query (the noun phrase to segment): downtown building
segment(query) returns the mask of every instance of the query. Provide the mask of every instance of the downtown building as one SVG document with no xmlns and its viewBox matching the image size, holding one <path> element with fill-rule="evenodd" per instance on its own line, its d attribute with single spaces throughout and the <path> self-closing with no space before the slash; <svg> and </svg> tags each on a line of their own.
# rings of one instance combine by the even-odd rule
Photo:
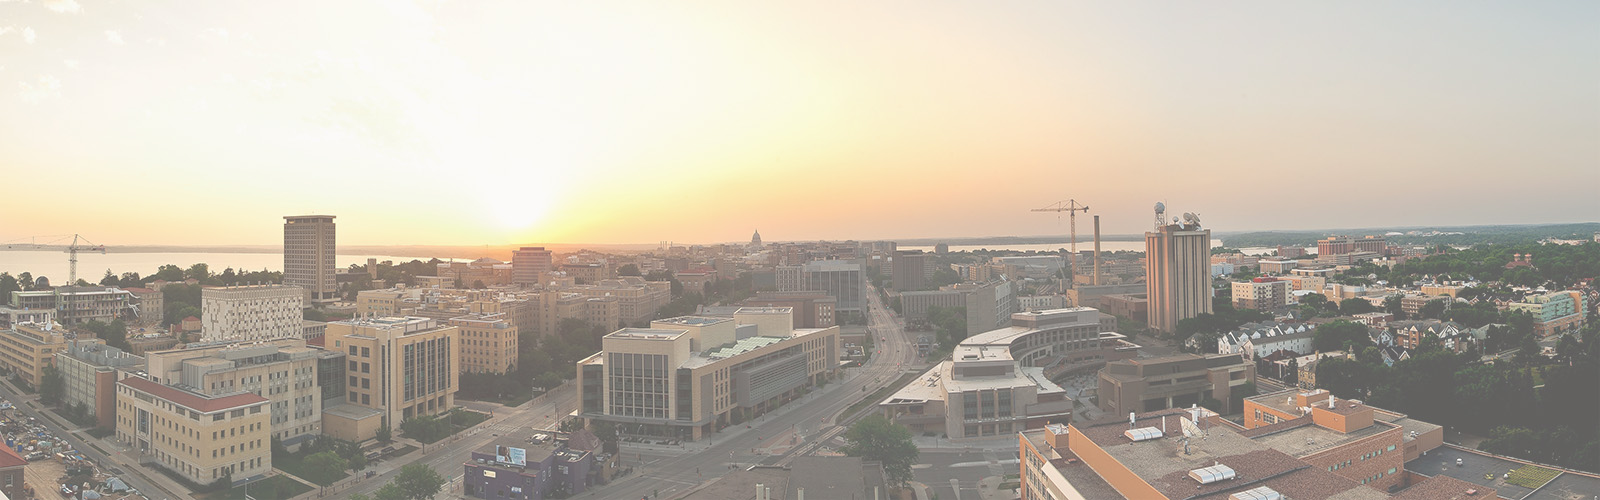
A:
<svg viewBox="0 0 1600 500">
<path fill-rule="evenodd" d="M 463 466 L 462 484 L 465 496 L 487 500 L 517 499 L 524 500 L 543 500 L 547 498 L 566 498 L 579 495 L 589 489 L 591 473 L 598 467 L 594 453 L 569 447 L 567 442 L 554 440 L 537 429 L 521 428 L 498 438 L 472 451 L 469 459 Z"/>
<path fill-rule="evenodd" d="M 532 286 L 541 285 L 545 275 L 553 270 L 553 253 L 543 247 L 522 247 L 513 251 L 512 264 L 512 283 L 521 286 Z"/>
<path fill-rule="evenodd" d="M 448 325 L 458 328 L 459 332 L 461 372 L 504 374 L 515 369 L 518 351 L 518 328 L 507 321 L 503 312 L 489 314 L 472 314 L 448 319 Z"/>
<path fill-rule="evenodd" d="M 928 321 L 930 307 L 965 308 L 968 332 L 983 332 L 1005 326 L 1010 320 L 1012 314 L 1018 311 L 1014 282 L 999 280 L 986 283 L 967 283 L 948 285 L 936 291 L 925 291 L 903 292 L 899 294 L 903 316 L 908 321 Z"/>
<path fill-rule="evenodd" d="M 435 415 L 446 412 L 455 406 L 455 394 L 459 386 L 460 356 L 459 327 L 445 325 L 436 319 L 419 317 L 381 317 L 328 322 L 323 341 L 325 349 L 345 354 L 345 404 L 326 409 L 323 420 L 324 433 L 338 438 L 359 442 L 374 438 L 379 427 L 398 428 L 400 423 L 418 416 Z"/>
<path fill-rule="evenodd" d="M 1112 415 L 1122 415 L 1129 412 L 1147 412 L 1176 407 L 1185 407 L 1211 399 L 1222 401 L 1225 411 L 1233 390 L 1246 384 L 1254 384 L 1256 378 L 1254 364 L 1236 355 L 1208 355 L 1180 354 L 1166 357 L 1122 360 L 1107 363 L 1098 374 L 1098 407 Z"/>
<path fill-rule="evenodd" d="M 927 254 L 920 250 L 902 250 L 895 253 L 891 262 L 891 279 L 893 288 L 904 292 L 922 290 L 927 288 L 928 282 L 934 271 L 935 259 L 933 255 Z"/>
<path fill-rule="evenodd" d="M 1213 312 L 1209 257 L 1210 247 L 1210 229 L 1200 229 L 1198 221 L 1167 223 L 1158 219 L 1156 231 L 1146 233 L 1146 296 L 1148 303 L 1148 324 L 1151 329 L 1168 333 L 1175 332 L 1178 321 Z"/>
<path fill-rule="evenodd" d="M 835 310 L 838 312 L 867 313 L 866 275 L 861 264 L 855 261 L 837 260 L 808 261 L 800 267 L 802 290 L 817 290 L 835 298 Z"/>
<path fill-rule="evenodd" d="M 303 338 L 305 293 L 301 287 L 270 284 L 264 285 L 202 288 L 201 293 L 201 322 L 202 342 L 246 342 L 287 338 Z"/>
<path fill-rule="evenodd" d="M 1288 307 L 1291 288 L 1291 282 L 1272 277 L 1259 277 L 1248 281 L 1236 281 L 1231 283 L 1232 305 L 1237 309 L 1251 309 L 1265 311 L 1273 311 Z"/>
<path fill-rule="evenodd" d="M 78 339 L 76 335 L 55 324 L 41 324 L 26 323 L 13 325 L 10 329 L 0 331 L 0 366 L 35 390 L 41 387 L 43 380 L 43 369 L 56 365 L 56 354 L 78 345 L 103 344 L 102 340 L 91 338 Z"/>
<path fill-rule="evenodd" d="M 1559 291 L 1536 295 L 1531 295 L 1520 301 L 1507 304 L 1509 310 L 1526 312 L 1533 316 L 1536 335 L 1548 336 L 1581 329 L 1587 322 L 1588 307 L 1586 298 L 1581 291 Z"/>
<path fill-rule="evenodd" d="M 791 309 L 745 307 L 734 313 L 733 318 L 686 316 L 654 321 L 649 328 L 623 328 L 603 337 L 602 351 L 577 362 L 581 416 L 587 421 L 612 421 L 622 433 L 697 441 L 725 427 L 757 417 L 800 396 L 803 392 L 836 376 L 840 365 L 839 328 L 794 329 Z"/>
<path fill-rule="evenodd" d="M 95 343 L 83 343 L 69 346 L 55 355 L 55 363 L 62 376 L 64 384 L 63 403 L 71 406 L 82 405 L 95 419 L 95 426 L 105 430 L 114 430 L 116 423 L 116 386 L 118 381 L 145 370 L 145 359 L 117 348 Z"/>
<path fill-rule="evenodd" d="M 1323 391 L 1303 392 L 1288 390 L 1245 398 L 1245 423 L 1241 425 L 1200 407 L 1111 416 L 1101 421 L 1051 425 L 1019 434 L 1020 498 L 1027 500 L 1125 498 L 1154 499 L 1268 500 L 1272 499 L 1413 500 L 1496 498 L 1496 490 L 1443 475 L 1428 478 L 1405 470 L 1405 463 L 1442 444 L 1442 427 L 1350 400 L 1336 400 Z M 1186 439 L 1185 426 L 1200 434 Z"/>
<path fill-rule="evenodd" d="M 262 396 L 241 390 L 219 395 L 208 395 L 160 383 L 136 375 L 118 381 L 116 400 L 116 439 L 138 454 L 141 466 L 164 468 L 196 484 L 207 485 L 228 477 L 234 484 L 269 474 L 272 469 L 271 457 L 270 400 Z"/>
<path fill-rule="evenodd" d="M 284 263 L 283 284 L 300 287 L 303 291 L 304 303 L 313 306 L 321 306 L 333 303 L 338 299 L 338 286 L 335 274 L 336 262 L 336 236 L 334 216 L 322 215 L 307 215 L 303 216 L 284 216 Z"/>
<path fill-rule="evenodd" d="M 1074 403 L 1064 389 L 1049 380 L 1053 376 L 1103 364 L 1107 361 L 1135 356 L 1138 346 L 1127 342 L 1124 336 L 1113 332 L 1116 320 L 1088 307 L 1011 314 L 1012 325 L 965 338 L 955 349 L 950 360 L 941 362 L 908 385 L 877 404 L 881 414 L 915 432 L 938 432 L 953 439 L 1003 435 L 1041 427 L 1052 422 L 1070 422 Z"/>
<path fill-rule="evenodd" d="M 134 304 L 136 300 L 131 292 L 114 287 L 92 286 L 62 286 L 50 290 L 16 291 L 11 292 L 11 308 L 27 311 L 49 309 L 55 310 L 55 321 L 67 326 L 77 326 L 90 321 L 110 322 L 117 319 L 133 318 L 135 314 Z"/>
<path fill-rule="evenodd" d="M 190 344 L 181 349 L 147 352 L 145 358 L 147 378 L 151 382 L 206 397 L 217 398 L 242 393 L 264 397 L 268 403 L 265 436 L 279 440 L 291 449 L 321 434 L 322 402 L 318 385 L 318 370 L 321 351 L 305 346 L 296 339 L 282 339 L 269 342 L 230 342 Z"/>
</svg>

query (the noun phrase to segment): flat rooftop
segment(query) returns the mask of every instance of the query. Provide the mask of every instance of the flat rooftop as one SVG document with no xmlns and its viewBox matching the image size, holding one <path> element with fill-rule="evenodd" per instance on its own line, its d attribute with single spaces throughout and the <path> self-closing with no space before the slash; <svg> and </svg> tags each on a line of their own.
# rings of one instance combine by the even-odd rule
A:
<svg viewBox="0 0 1600 500">
<path fill-rule="evenodd" d="M 652 323 L 659 323 L 689 326 L 704 326 L 733 321 L 729 318 L 699 316 L 681 316 L 677 317 L 652 321 Z"/>
<path fill-rule="evenodd" d="M 754 307 L 742 307 L 737 310 L 735 314 L 789 314 L 793 312 L 793 307 L 756 306 Z"/>
<path fill-rule="evenodd" d="M 1210 495 L 1266 485 L 1287 497 L 1299 500 L 1334 499 L 1345 500 L 1386 499 L 1386 494 L 1302 461 L 1259 440 L 1244 437 L 1225 424 L 1205 423 L 1206 437 L 1192 440 L 1187 455 L 1180 440 L 1183 436 L 1178 418 L 1188 416 L 1187 409 L 1171 409 L 1139 415 L 1132 427 L 1166 427 L 1163 437 L 1135 442 L 1122 434 L 1131 428 L 1128 422 L 1119 419 L 1079 428 L 1080 435 L 1096 444 L 1111 457 L 1168 498 L 1187 498 Z M 1189 472 L 1218 464 L 1226 465 L 1236 472 L 1238 478 L 1204 485 L 1189 477 Z M 1202 420 L 1214 419 L 1216 414 L 1206 411 Z"/>
<path fill-rule="evenodd" d="M 605 338 L 626 339 L 655 340 L 672 340 L 688 333 L 686 330 L 641 328 L 625 328 L 606 335 Z"/>
<path fill-rule="evenodd" d="M 1048 444 L 1047 434 L 1067 432 L 1064 425 L 1051 424 L 1044 428 L 1025 431 L 1021 434 L 1036 449 L 1046 456 L 1051 465 L 1045 471 L 1046 475 L 1051 475 L 1052 470 L 1086 498 L 1101 499 L 1123 498 L 1123 496 L 1112 487 L 1094 470 L 1080 461 L 1072 462 L 1077 457 L 1065 448 L 1053 448 Z"/>
</svg>

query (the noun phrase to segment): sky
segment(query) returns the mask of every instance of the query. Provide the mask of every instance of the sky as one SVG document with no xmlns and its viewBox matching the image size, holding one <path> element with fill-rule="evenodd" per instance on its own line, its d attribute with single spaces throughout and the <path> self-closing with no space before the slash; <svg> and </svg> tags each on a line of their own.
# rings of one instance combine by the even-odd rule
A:
<svg viewBox="0 0 1600 500">
<path fill-rule="evenodd" d="M 743 241 L 757 228 L 767 241 L 1066 234 L 1067 218 L 1028 210 L 1071 198 L 1090 206 L 1108 234 L 1140 233 L 1152 224 L 1152 204 L 1163 200 L 1173 213 L 1196 212 L 1217 231 L 1597 221 L 1600 210 L 1600 2 L 1084 2 L 774 1 L 770 2 L 322 1 L 0 0 L 0 242 L 75 232 L 107 245 L 278 244 L 283 215 L 336 214 L 341 244 L 684 243 Z"/>
</svg>

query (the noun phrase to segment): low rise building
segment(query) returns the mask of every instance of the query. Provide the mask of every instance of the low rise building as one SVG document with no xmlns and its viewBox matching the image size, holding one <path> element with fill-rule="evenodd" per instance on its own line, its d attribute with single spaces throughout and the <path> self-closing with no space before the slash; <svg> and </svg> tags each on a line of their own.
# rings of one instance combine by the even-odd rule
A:
<svg viewBox="0 0 1600 500">
<path fill-rule="evenodd" d="M 1016 311 L 1015 286 L 1011 281 L 994 281 L 986 284 L 968 283 L 948 285 L 936 291 L 905 292 L 900 294 L 902 313 L 907 321 L 928 321 L 930 307 L 965 308 L 968 333 L 982 332 L 1003 326 Z"/>
<path fill-rule="evenodd" d="M 837 325 L 837 319 L 835 313 L 836 299 L 821 291 L 757 291 L 756 296 L 742 302 L 742 306 L 757 307 L 788 307 L 794 310 L 795 328 L 825 328 Z"/>
<path fill-rule="evenodd" d="M 1148 320 L 1149 304 L 1146 293 L 1131 293 L 1129 294 L 1115 294 L 1102 296 L 1099 300 L 1101 310 L 1112 315 L 1129 319 L 1139 323 L 1144 323 Z"/>
<path fill-rule="evenodd" d="M 812 387 L 834 377 L 839 369 L 839 328 L 793 329 L 792 308 L 740 308 L 732 318 L 686 316 L 654 321 L 649 328 L 623 328 L 603 337 L 603 350 L 577 363 L 581 415 L 585 420 L 614 422 L 634 434 L 696 440 L 723 428 L 760 415 L 790 401 Z"/>
<path fill-rule="evenodd" d="M 1246 359 L 1268 356 L 1280 350 L 1284 350 L 1299 354 L 1312 352 L 1312 344 L 1311 340 L 1314 336 L 1314 326 L 1307 324 L 1288 324 L 1273 322 L 1262 323 L 1247 323 L 1232 331 L 1224 334 L 1217 341 L 1217 354 L 1240 354 Z"/>
<path fill-rule="evenodd" d="M 25 323 L 42 324 L 55 324 L 55 310 L 51 308 L 39 309 L 28 309 L 0 306 L 0 330 L 11 329 L 13 325 Z"/>
<path fill-rule="evenodd" d="M 1020 497 L 1025 499 L 1110 498 L 1166 499 L 1216 498 L 1234 500 L 1297 499 L 1377 500 L 1382 499 L 1495 498 L 1495 490 L 1441 475 L 1430 478 L 1406 472 L 1404 462 L 1442 444 L 1442 427 L 1356 402 L 1327 398 L 1325 393 L 1300 393 L 1292 390 L 1245 398 L 1246 422 L 1243 426 L 1203 409 L 1168 409 L 1091 422 L 1049 426 L 1019 434 Z"/>
<path fill-rule="evenodd" d="M 1073 403 L 1062 388 L 1051 382 L 1049 377 L 1075 369 L 1102 365 L 1109 359 L 1123 359 L 1134 356 L 1139 346 L 1128 343 L 1122 335 L 1113 332 L 1114 318 L 1107 324 L 1100 312 L 1086 307 L 1012 314 L 1012 326 L 978 334 L 963 340 L 956 348 L 950 360 L 939 363 L 915 381 L 877 404 L 883 415 L 918 432 L 937 432 L 955 439 L 1009 434 L 1053 422 L 1070 421 Z"/>
<path fill-rule="evenodd" d="M 1254 384 L 1256 376 L 1253 363 L 1247 362 L 1237 355 L 1204 355 L 1183 354 L 1172 356 L 1110 362 L 1098 373 L 1098 407 L 1114 416 L 1135 412 L 1150 412 L 1170 408 L 1192 406 L 1208 399 L 1220 401 L 1225 411 L 1234 410 L 1228 407 L 1233 389 L 1246 384 Z"/>
<path fill-rule="evenodd" d="M 299 444 L 321 434 L 321 398 L 317 385 L 318 351 L 303 345 L 296 339 L 280 339 L 275 341 L 243 343 L 229 342 L 190 344 L 181 349 L 149 352 L 146 356 L 148 379 L 153 382 L 208 397 L 219 397 L 243 392 L 264 397 L 269 401 L 268 436 L 279 440 L 294 450 Z"/>
<path fill-rule="evenodd" d="M 1288 307 L 1291 286 L 1290 282 L 1271 277 L 1258 277 L 1249 281 L 1239 282 L 1233 282 L 1231 287 L 1233 307 L 1240 309 L 1250 309 L 1270 311 Z"/>
<path fill-rule="evenodd" d="M 55 355 L 56 362 L 64 381 L 63 403 L 70 405 L 83 405 L 95 419 L 95 427 L 114 431 L 116 423 L 116 385 L 118 381 L 145 370 L 145 361 L 143 357 L 127 353 L 117 348 L 93 343 L 71 346 Z"/>
<path fill-rule="evenodd" d="M 114 287 L 92 286 L 64 286 L 50 290 L 12 291 L 11 302 L 13 308 L 32 309 L 55 309 L 57 321 L 66 326 L 76 326 L 91 321 L 109 322 L 115 319 L 132 318 L 135 313 L 133 305 L 135 301 L 133 293 Z"/>
<path fill-rule="evenodd" d="M 0 487 L 0 491 L 5 498 L 26 499 L 31 498 L 31 493 L 24 488 L 24 470 L 28 462 L 9 446 L 0 442 L 0 479 L 4 486 Z"/>
<path fill-rule="evenodd" d="M 158 289 L 133 287 L 124 289 L 132 294 L 134 299 L 133 306 L 135 311 L 133 324 L 148 328 L 160 325 L 164 314 L 164 293 Z"/>
<path fill-rule="evenodd" d="M 1059 309 L 1068 307 L 1066 295 L 1038 295 L 1036 296 L 1024 296 L 1016 297 L 1019 312 L 1036 311 Z"/>
<path fill-rule="evenodd" d="M 194 483 L 206 485 L 228 477 L 234 483 L 264 476 L 272 471 L 271 450 L 270 400 L 251 392 L 237 391 L 224 395 L 204 395 L 135 376 L 123 379 L 117 385 L 116 438 L 140 456 L 141 465 L 164 468 Z"/>
<path fill-rule="evenodd" d="M 75 334 L 66 331 L 58 325 L 25 323 L 14 325 L 11 329 L 0 331 L 0 366 L 35 389 L 42 385 L 44 368 L 55 366 L 55 355 L 73 345 L 103 344 L 102 340 L 91 338 L 78 339 Z"/>
<path fill-rule="evenodd" d="M 1086 285 L 1080 284 L 1064 291 L 1067 302 L 1066 307 L 1080 307 L 1099 308 L 1103 310 L 1101 302 L 1102 298 L 1109 295 L 1126 294 L 1143 294 L 1147 290 L 1143 282 L 1126 284 Z"/>
<path fill-rule="evenodd" d="M 469 461 L 464 464 L 463 493 L 468 497 L 489 500 L 513 499 L 542 500 L 548 498 L 568 498 L 584 493 L 589 487 L 588 479 L 596 458 L 591 452 L 574 449 L 556 441 L 534 429 L 524 428 L 505 435 L 471 452 Z"/>
<path fill-rule="evenodd" d="M 1581 329 L 1587 322 L 1588 307 L 1586 298 L 1581 291 L 1559 291 L 1525 297 L 1522 301 L 1507 304 L 1510 310 L 1527 312 L 1534 317 L 1535 332 L 1543 337 Z"/>
</svg>

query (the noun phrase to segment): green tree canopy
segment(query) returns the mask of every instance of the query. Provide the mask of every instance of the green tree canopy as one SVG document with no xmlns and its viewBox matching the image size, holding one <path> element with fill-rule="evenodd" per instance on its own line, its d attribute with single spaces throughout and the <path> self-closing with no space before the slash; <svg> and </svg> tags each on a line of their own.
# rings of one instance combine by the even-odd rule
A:
<svg viewBox="0 0 1600 500">
<path fill-rule="evenodd" d="M 844 435 L 847 443 L 841 450 L 845 455 L 882 462 L 892 484 L 903 486 L 912 479 L 912 465 L 916 463 L 920 453 L 913 443 L 911 432 L 905 427 L 890 421 L 881 415 L 874 414 L 855 422 Z"/>
<path fill-rule="evenodd" d="M 1313 348 L 1320 352 L 1328 352 L 1350 348 L 1350 352 L 1355 353 L 1360 352 L 1356 348 L 1372 344 L 1366 326 L 1362 324 L 1344 320 L 1339 320 L 1318 325 L 1314 331 Z"/>
<path fill-rule="evenodd" d="M 404 494 L 404 498 L 411 500 L 423 500 L 430 499 L 442 489 L 446 481 L 439 473 L 427 465 L 419 462 L 413 462 L 402 467 L 394 482 Z"/>
<path fill-rule="evenodd" d="M 327 486 L 343 476 L 343 471 L 349 467 L 349 462 L 331 450 L 327 450 L 313 454 L 305 458 L 305 470 L 307 475 L 306 479 L 323 486 Z"/>
</svg>

